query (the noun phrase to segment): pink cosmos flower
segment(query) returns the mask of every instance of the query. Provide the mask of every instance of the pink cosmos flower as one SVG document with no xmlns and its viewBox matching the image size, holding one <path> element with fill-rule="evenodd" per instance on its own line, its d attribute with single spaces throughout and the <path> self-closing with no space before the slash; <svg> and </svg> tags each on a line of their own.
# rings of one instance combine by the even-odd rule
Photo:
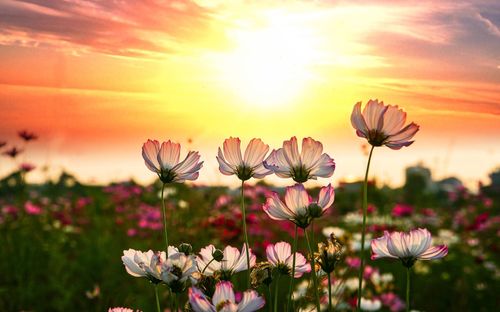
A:
<svg viewBox="0 0 500 312">
<path fill-rule="evenodd" d="M 404 146 L 410 146 L 414 141 L 410 141 L 419 129 L 419 126 L 413 122 L 404 127 L 406 120 L 406 113 L 396 106 L 390 105 L 385 105 L 377 100 L 369 100 L 362 113 L 361 110 L 361 101 L 355 104 L 351 117 L 351 124 L 356 129 L 356 133 L 359 137 L 366 138 L 372 146 L 380 146 L 385 145 L 392 149 L 397 150 Z"/>
<path fill-rule="evenodd" d="M 22 163 L 19 167 L 21 171 L 28 172 L 29 172 L 36 168 L 35 165 L 28 163 Z"/>
<path fill-rule="evenodd" d="M 391 232 L 385 231 L 383 237 L 372 240 L 371 245 L 372 254 L 371 259 L 373 260 L 386 257 L 393 258 L 399 258 L 406 267 L 411 267 L 416 260 L 430 260 L 442 258 L 447 255 L 448 251 L 447 245 L 431 246 L 432 240 L 430 232 L 426 229 L 418 229 L 412 230 L 408 233 L 400 232 Z"/>
<path fill-rule="evenodd" d="M 152 171 L 158 174 L 160 180 L 164 183 L 179 182 L 183 182 L 187 180 L 195 180 L 199 177 L 199 172 L 204 162 L 199 162 L 200 156 L 198 152 L 190 151 L 183 161 L 179 162 L 180 152 L 180 144 L 169 141 L 161 143 L 161 148 L 158 140 L 149 140 L 142 146 L 142 155 L 145 161 L 146 166 Z"/>
<path fill-rule="evenodd" d="M 393 208 L 391 214 L 396 217 L 410 216 L 413 212 L 413 207 L 409 205 L 405 204 L 396 204 Z"/>
<path fill-rule="evenodd" d="M 272 193 L 271 197 L 267 198 L 263 208 L 269 217 L 274 220 L 289 220 L 302 228 L 307 227 L 312 219 L 320 216 L 333 204 L 335 195 L 333 187 L 330 185 L 321 188 L 318 199 L 317 201 L 313 201 L 302 184 L 297 184 L 286 188 L 285 199 L 284 203 L 281 201 L 278 194 L 274 192 Z"/>
<path fill-rule="evenodd" d="M 242 159 L 240 144 L 241 142 L 239 138 L 230 137 L 223 142 L 223 153 L 219 146 L 218 155 L 216 158 L 219 164 L 219 169 L 222 174 L 227 175 L 231 175 L 235 174 L 240 180 L 244 181 L 249 179 L 252 177 L 260 179 L 273 172 L 263 167 L 263 161 L 269 149 L 268 145 L 263 143 L 260 139 L 254 138 L 249 142 Z"/>
<path fill-rule="evenodd" d="M 108 312 L 134 312 L 134 310 L 129 308 L 119 307 L 113 307 L 115 308 L 110 308 L 109 307 Z M 140 311 L 138 310 L 137 310 L 138 312 Z"/>
<path fill-rule="evenodd" d="M 317 179 L 317 177 L 327 178 L 333 175 L 335 168 L 335 162 L 329 155 L 323 152 L 323 147 L 322 143 L 309 137 L 302 140 L 302 148 L 300 154 L 298 148 L 297 139 L 294 135 L 290 140 L 283 142 L 283 147 L 272 151 L 264 162 L 264 167 L 270 170 L 280 177 L 285 178 L 291 178 L 300 184 L 310 179 Z"/>
<path fill-rule="evenodd" d="M 241 301 L 237 304 L 235 298 L 235 294 L 231 282 L 225 281 L 220 281 L 217 285 L 213 296 L 211 300 L 196 287 L 191 287 L 189 290 L 189 302 L 192 309 L 196 312 L 214 312 L 218 311 L 225 312 L 250 312 L 257 311 L 264 306 L 265 300 L 259 296 L 257 292 L 253 290 L 248 290 L 243 293 Z"/>
<path fill-rule="evenodd" d="M 279 242 L 274 245 L 272 244 L 268 245 L 266 249 L 266 253 L 267 259 L 272 266 L 278 268 L 279 271 L 287 275 L 291 275 L 293 264 L 293 257 L 290 244 L 286 242 Z M 300 278 L 303 274 L 311 271 L 311 266 L 306 260 L 304 256 L 300 253 L 296 252 L 295 255 L 296 256 L 295 263 L 295 271 L 294 278 Z"/>
<path fill-rule="evenodd" d="M 169 257 L 162 263 L 161 270 L 161 278 L 170 288 L 173 292 L 178 293 L 184 291 L 185 287 L 185 283 L 190 276 L 196 271 L 196 267 L 195 260 L 193 255 L 186 255 L 182 252 L 172 253 L 171 255 L 169 251 Z"/>
<path fill-rule="evenodd" d="M 35 205 L 29 201 L 27 202 L 26 202 L 24 207 L 26 212 L 27 213 L 31 215 L 40 215 L 42 212 L 42 208 L 36 205 Z"/>
<path fill-rule="evenodd" d="M 224 279 L 229 279 L 231 275 L 238 272 L 247 270 L 246 255 L 246 247 L 244 243 L 241 252 L 236 248 L 231 246 L 226 246 L 223 251 L 223 257 L 221 262 L 213 260 L 212 252 L 216 249 L 213 245 L 209 245 L 201 249 L 200 253 L 196 260 L 200 272 L 204 270 L 204 274 L 208 275 L 212 275 L 216 272 L 221 272 Z M 256 256 L 252 253 L 251 248 L 249 248 L 250 268 L 254 267 L 256 262 Z"/>
<path fill-rule="evenodd" d="M 35 133 L 26 131 L 27 130 L 21 130 L 23 131 L 19 131 L 18 134 L 21 138 L 27 142 L 29 141 L 36 140 L 38 137 Z"/>
</svg>

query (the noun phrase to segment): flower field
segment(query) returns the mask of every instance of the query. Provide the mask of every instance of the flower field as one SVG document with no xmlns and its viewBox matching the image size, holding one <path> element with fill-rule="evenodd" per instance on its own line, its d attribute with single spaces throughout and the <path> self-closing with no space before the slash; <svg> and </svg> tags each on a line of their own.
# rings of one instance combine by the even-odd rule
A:
<svg viewBox="0 0 500 312">
<path fill-rule="evenodd" d="M 147 281 L 130 277 L 125 271 L 120 257 L 125 249 L 132 248 L 139 250 L 160 249 L 163 243 L 159 198 L 160 184 L 143 187 L 130 182 L 103 187 L 83 186 L 69 176 L 63 176 L 57 184 L 23 185 L 19 173 L 2 180 L 1 248 L 1 281 L 0 304 L 6 311 L 61 311 L 65 310 L 102 311 L 113 306 L 126 306 L 147 311 L 154 311 L 154 295 Z M 382 235 L 384 229 L 409 228 L 425 225 L 434 235 L 434 240 L 449 245 L 449 255 L 442 260 L 431 263 L 417 262 L 412 286 L 415 309 L 422 311 L 493 311 L 498 299 L 496 290 L 499 284 L 498 215 L 498 194 L 472 194 L 463 188 L 448 194 L 422 195 L 422 202 L 411 206 L 411 211 L 400 215 L 401 204 L 406 198 L 404 189 L 377 188 L 371 185 L 370 190 L 373 198 L 368 228 L 373 237 Z M 190 242 L 196 252 L 210 243 L 222 249 L 225 245 L 242 246 L 241 215 L 238 204 L 239 198 L 238 191 L 220 187 L 189 186 L 178 184 L 167 189 L 166 205 L 173 243 Z M 333 276 L 338 286 L 338 310 L 351 310 L 357 289 L 357 268 L 359 264 L 359 228 L 361 217 L 358 185 L 337 187 L 334 206 L 314 225 L 315 241 L 323 241 L 331 226 L 347 249 L 346 256 L 340 261 Z M 263 184 L 246 187 L 245 196 L 248 206 L 247 218 L 252 247 L 259 261 L 265 259 L 265 245 L 283 240 L 291 242 L 294 228 L 286 222 L 270 220 L 261 209 L 266 196 L 273 188 Z M 400 311 L 404 309 L 404 268 L 393 261 L 376 261 L 368 260 L 364 275 L 368 285 L 367 297 L 380 299 L 383 311 Z M 301 295 L 304 308 L 310 296 L 306 291 L 306 276 L 297 283 L 296 293 Z M 299 233 L 299 252 L 308 253 L 303 236 Z M 236 274 L 235 285 L 244 285 L 244 272 Z M 166 288 L 160 289 L 163 302 L 168 303 Z M 283 298 L 287 284 L 283 278 Z"/>
</svg>

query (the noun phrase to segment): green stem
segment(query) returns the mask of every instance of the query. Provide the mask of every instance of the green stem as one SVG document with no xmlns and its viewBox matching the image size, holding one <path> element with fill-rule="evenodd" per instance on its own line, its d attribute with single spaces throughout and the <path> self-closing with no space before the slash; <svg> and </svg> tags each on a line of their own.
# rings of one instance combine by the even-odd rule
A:
<svg viewBox="0 0 500 312">
<path fill-rule="evenodd" d="M 205 266 L 202 271 L 201 273 L 203 274 L 208 266 L 216 259 L 212 258 Z"/>
<path fill-rule="evenodd" d="M 272 300 L 271 285 L 272 284 L 268 284 L 268 302 L 269 300 L 268 305 L 268 309 L 269 311 L 273 311 L 272 301 L 270 300 Z"/>
<path fill-rule="evenodd" d="M 278 273 L 276 277 L 275 284 L 274 301 L 274 312 L 277 312 L 278 310 L 278 295 L 279 285 L 280 273 Z"/>
<path fill-rule="evenodd" d="M 242 179 L 241 190 L 241 207 L 243 219 L 243 226 L 245 242 L 246 253 L 247 267 L 247 289 L 250 289 L 250 263 L 249 246 L 246 221 L 246 216 L 244 198 L 244 182 Z"/>
<path fill-rule="evenodd" d="M 292 301 L 293 286 L 295 271 L 296 258 L 298 235 L 298 227 L 299 226 L 295 225 L 295 229 L 293 246 L 292 253 L 292 269 L 291 276 L 289 284 L 288 296 L 287 303 L 287 310 L 291 310 L 290 305 Z"/>
<path fill-rule="evenodd" d="M 370 165 L 372 154 L 374 149 L 373 145 L 370 150 L 368 161 L 366 169 L 364 182 L 363 187 L 363 201 L 362 205 L 363 213 L 362 229 L 361 238 L 361 261 L 359 275 L 358 289 L 357 298 L 357 311 L 360 311 L 360 305 L 362 293 L 362 286 L 364 270 L 365 260 L 365 249 L 364 251 L 365 239 L 366 218 L 367 212 L 367 192 L 368 192 L 367 188 L 368 176 Z"/>
<path fill-rule="evenodd" d="M 161 312 L 160 304 L 159 299 L 158 289 L 158 285 L 156 283 L 155 288 L 155 292 L 156 302 L 157 312 Z"/>
<path fill-rule="evenodd" d="M 320 311 L 320 300 L 318 291 L 318 287 L 317 278 L 315 270 L 315 262 L 314 255 L 310 242 L 308 234 L 306 229 L 304 229 L 304 231 L 309 251 L 309 252 L 311 256 L 311 272 L 313 280 L 314 290 L 316 300 L 315 304 L 318 312 Z"/>
<path fill-rule="evenodd" d="M 332 302 L 331 287 L 332 289 L 331 280 L 331 273 L 328 273 L 328 300 L 329 306 L 328 311 L 333 311 L 332 308 Z"/>
<path fill-rule="evenodd" d="M 162 210 L 163 216 L 164 234 L 166 249 L 166 256 L 168 259 L 168 248 L 169 246 L 167 229 L 166 212 L 164 196 L 165 183 L 162 184 L 161 196 Z"/>
<path fill-rule="evenodd" d="M 407 269 L 407 275 L 406 292 L 406 311 L 409 312 L 410 310 L 410 283 L 411 269 L 409 266 Z"/>
</svg>

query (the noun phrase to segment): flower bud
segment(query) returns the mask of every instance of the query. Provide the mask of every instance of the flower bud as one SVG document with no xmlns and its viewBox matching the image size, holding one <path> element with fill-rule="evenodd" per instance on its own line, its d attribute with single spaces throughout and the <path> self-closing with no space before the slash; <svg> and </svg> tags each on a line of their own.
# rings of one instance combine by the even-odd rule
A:
<svg viewBox="0 0 500 312">
<path fill-rule="evenodd" d="M 318 218 L 322 216 L 323 212 L 323 208 L 321 207 L 316 203 L 311 203 L 308 207 L 308 212 L 310 217 L 313 218 Z"/>
<path fill-rule="evenodd" d="M 178 247 L 179 252 L 183 253 L 187 256 L 188 256 L 192 253 L 193 249 L 191 245 L 187 243 L 181 243 Z"/>
<path fill-rule="evenodd" d="M 222 261 L 224 256 L 222 251 L 220 249 L 216 249 L 212 252 L 212 256 L 214 260 L 219 262 Z"/>
</svg>

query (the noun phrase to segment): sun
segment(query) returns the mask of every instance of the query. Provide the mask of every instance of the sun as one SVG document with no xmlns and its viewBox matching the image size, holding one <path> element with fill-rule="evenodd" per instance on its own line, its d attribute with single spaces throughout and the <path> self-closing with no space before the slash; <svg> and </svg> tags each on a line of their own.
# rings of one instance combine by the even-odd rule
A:
<svg viewBox="0 0 500 312">
<path fill-rule="evenodd" d="M 249 27 L 234 29 L 228 32 L 228 36 L 234 44 L 234 48 L 222 56 L 218 65 L 223 77 L 222 82 L 247 104 L 261 106 L 278 106 L 292 102 L 304 89 L 308 81 L 313 77 L 311 69 L 317 57 L 317 51 L 314 33 L 306 27 L 300 27 L 292 23 L 283 15 L 274 15 L 269 17 L 265 26 Z"/>
</svg>

